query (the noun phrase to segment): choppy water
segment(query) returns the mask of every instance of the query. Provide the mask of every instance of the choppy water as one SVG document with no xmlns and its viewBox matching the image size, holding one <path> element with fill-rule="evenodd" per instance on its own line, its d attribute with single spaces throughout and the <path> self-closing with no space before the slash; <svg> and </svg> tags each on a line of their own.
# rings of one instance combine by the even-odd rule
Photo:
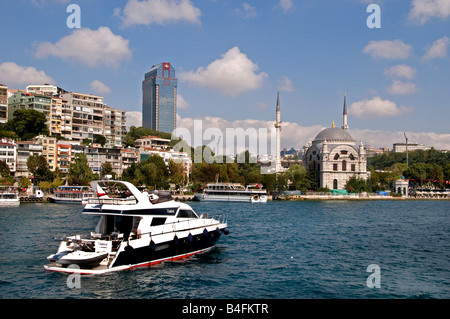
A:
<svg viewBox="0 0 450 319">
<path fill-rule="evenodd" d="M 230 235 L 221 237 L 216 247 L 207 253 L 193 257 L 183 262 L 168 262 L 156 267 L 81 278 L 81 288 L 67 288 L 67 275 L 49 272 L 43 269 L 47 256 L 56 251 L 58 244 L 54 237 L 79 233 L 86 234 L 94 228 L 97 217 L 80 215 L 81 206 L 43 203 L 23 204 L 18 208 L 0 208 L 0 298 L 37 299 L 83 298 L 158 299 L 265 299 L 398 298 L 402 299 L 421 298 L 434 298 L 445 299 L 450 297 L 450 201 L 327 201 L 291 202 L 274 201 L 265 204 L 211 203 L 189 203 L 199 213 L 228 214 Z M 373 263 L 380 267 L 380 288 L 368 288 L 366 282 L 370 274 L 366 268 Z"/>
</svg>

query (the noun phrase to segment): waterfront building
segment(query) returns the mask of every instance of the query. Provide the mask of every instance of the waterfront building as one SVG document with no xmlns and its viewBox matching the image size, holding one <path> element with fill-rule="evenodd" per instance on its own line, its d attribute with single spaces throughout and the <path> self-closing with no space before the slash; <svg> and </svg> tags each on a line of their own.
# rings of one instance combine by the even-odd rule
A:
<svg viewBox="0 0 450 319">
<path fill-rule="evenodd" d="M 51 171 L 55 171 L 57 167 L 57 142 L 56 137 L 43 136 L 41 135 L 37 137 L 36 138 L 37 142 L 41 145 L 42 150 L 42 154 L 46 159 L 48 164 Z"/>
<path fill-rule="evenodd" d="M 160 150 L 169 150 L 170 148 L 169 144 L 171 140 L 155 136 L 145 136 L 135 140 L 135 147 L 138 148 L 146 148 L 144 147 Z"/>
<path fill-rule="evenodd" d="M 68 174 L 69 167 L 71 162 L 72 162 L 72 145 L 69 141 L 61 140 L 57 142 L 56 147 L 56 158 L 55 160 L 57 164 L 57 166 L 60 170 L 61 174 L 64 176 Z"/>
<path fill-rule="evenodd" d="M 110 148 L 121 148 L 125 144 L 126 132 L 126 118 L 125 111 L 120 110 L 104 105 L 104 135 L 106 139 L 105 147 Z"/>
<path fill-rule="evenodd" d="M 367 180 L 368 177 L 366 152 L 362 140 L 357 147 L 355 141 L 348 131 L 346 107 L 346 96 L 344 101 L 343 124 L 341 128 L 335 127 L 334 123 L 331 127 L 325 129 L 318 133 L 314 140 L 306 145 L 303 158 L 303 163 L 307 170 L 314 172 L 316 176 L 317 185 L 319 188 L 338 189 L 345 189 L 346 184 L 350 177 L 355 176 Z"/>
<path fill-rule="evenodd" d="M 62 120 L 62 106 L 68 102 L 66 101 L 61 98 L 54 96 L 52 96 L 51 101 L 51 106 L 49 124 L 49 129 L 50 135 L 55 136 L 61 136 Z"/>
<path fill-rule="evenodd" d="M 139 152 L 134 149 L 129 148 L 125 149 L 121 149 L 120 151 L 121 157 L 120 155 L 121 161 L 121 170 L 120 175 L 122 175 L 123 171 L 130 167 L 132 166 L 130 165 L 137 163 L 139 158 L 138 153 Z"/>
<path fill-rule="evenodd" d="M 4 139 L 0 140 L 0 161 L 5 161 L 8 166 L 11 173 L 15 173 L 16 171 L 16 153 L 17 145 L 14 140 L 11 140 Z"/>
<path fill-rule="evenodd" d="M 8 88 L 6 85 L 2 84 L 0 84 L 0 123 L 6 123 L 8 118 Z"/>
<path fill-rule="evenodd" d="M 177 87 L 177 80 L 175 76 L 175 69 L 167 61 L 154 66 L 145 74 L 145 78 L 142 84 L 143 95 L 142 118 L 143 127 L 149 128 L 158 131 L 172 133 L 176 126 Z"/>
<path fill-rule="evenodd" d="M 30 156 L 42 155 L 42 150 L 43 148 L 41 143 L 35 139 L 25 141 L 16 141 L 17 148 L 16 149 L 17 154 L 16 157 L 16 166 L 15 177 L 31 177 L 31 174 L 28 169 L 27 161 Z"/>
</svg>

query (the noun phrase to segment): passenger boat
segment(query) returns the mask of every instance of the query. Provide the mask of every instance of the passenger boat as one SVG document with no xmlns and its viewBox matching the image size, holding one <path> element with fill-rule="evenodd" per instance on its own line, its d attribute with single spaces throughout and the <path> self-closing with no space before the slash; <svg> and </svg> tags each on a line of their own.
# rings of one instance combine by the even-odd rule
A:
<svg viewBox="0 0 450 319">
<path fill-rule="evenodd" d="M 267 202 L 267 194 L 266 190 L 262 189 L 262 185 L 258 184 L 251 184 L 245 187 L 241 184 L 237 183 L 217 183 L 209 183 L 203 191 L 203 193 L 194 195 L 194 200 L 203 201 L 225 201 L 240 202 L 263 203 Z"/>
<path fill-rule="evenodd" d="M 94 231 L 85 236 L 78 235 L 62 238 L 57 252 L 46 258 L 51 262 L 43 267 L 47 270 L 59 272 L 85 274 L 99 274 L 142 267 L 147 267 L 163 262 L 185 258 L 195 254 L 202 253 L 214 247 L 221 234 L 228 234 L 226 217 L 210 218 L 205 215 L 198 216 L 190 206 L 184 203 L 174 201 L 171 196 L 160 196 L 139 191 L 133 184 L 122 181 L 94 181 L 90 184 L 97 194 L 97 198 L 90 198 L 83 210 L 83 214 L 98 215 L 99 219 Z M 110 189 L 121 192 L 122 196 L 118 197 L 111 194 Z"/>
<path fill-rule="evenodd" d="M 55 203 L 64 203 L 71 204 L 69 203 L 80 204 L 86 204 L 89 198 L 95 198 L 95 193 L 87 186 L 59 186 L 53 195 L 49 197 L 49 201 Z"/>
<path fill-rule="evenodd" d="M 0 207 L 16 207 L 20 205 L 20 202 L 18 190 L 13 187 L 4 186 L 0 187 Z"/>
</svg>

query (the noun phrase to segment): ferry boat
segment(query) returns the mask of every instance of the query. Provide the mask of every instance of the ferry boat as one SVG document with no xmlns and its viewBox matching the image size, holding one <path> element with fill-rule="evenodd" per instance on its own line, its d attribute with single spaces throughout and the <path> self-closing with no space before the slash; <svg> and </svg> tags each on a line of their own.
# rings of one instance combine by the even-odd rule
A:
<svg viewBox="0 0 450 319">
<path fill-rule="evenodd" d="M 49 197 L 49 201 L 54 203 L 81 204 L 86 204 L 89 198 L 95 198 L 95 193 L 87 186 L 59 186 L 53 195 Z"/>
<path fill-rule="evenodd" d="M 18 190 L 13 187 L 4 186 L 0 187 L 0 207 L 16 207 L 20 205 L 20 202 Z"/>
<path fill-rule="evenodd" d="M 198 216 L 190 206 L 184 203 L 174 201 L 172 196 L 160 196 L 139 191 L 133 184 L 122 181 L 110 181 L 91 181 L 92 188 L 96 190 L 97 198 L 90 198 L 83 210 L 83 214 L 96 215 L 100 217 L 94 231 L 85 236 L 78 235 L 62 238 L 57 252 L 46 258 L 51 262 L 43 267 L 49 271 L 92 275 L 143 267 L 148 267 L 162 262 L 186 258 L 192 255 L 205 252 L 214 247 L 221 234 L 229 234 L 226 217 L 210 218 L 205 215 Z M 107 183 L 112 183 L 113 188 L 121 190 L 122 196 L 117 198 L 108 193 Z"/>
<path fill-rule="evenodd" d="M 262 189 L 262 185 L 258 184 L 250 184 L 245 187 L 241 184 L 237 183 L 208 183 L 206 188 L 203 191 L 203 193 L 194 195 L 194 200 L 203 201 L 225 201 L 240 202 L 263 203 L 267 202 L 267 194 L 266 190 Z"/>
</svg>

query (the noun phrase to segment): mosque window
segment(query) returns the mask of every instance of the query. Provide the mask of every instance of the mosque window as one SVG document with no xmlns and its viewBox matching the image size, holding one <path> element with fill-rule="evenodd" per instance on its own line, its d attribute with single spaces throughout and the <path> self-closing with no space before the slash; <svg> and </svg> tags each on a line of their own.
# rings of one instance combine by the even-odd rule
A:
<svg viewBox="0 0 450 319">
<path fill-rule="evenodd" d="M 344 155 L 348 154 L 348 151 L 347 150 L 343 150 L 340 152 L 343 156 Z"/>
<path fill-rule="evenodd" d="M 338 164 L 333 164 L 333 171 L 337 171 L 338 167 Z"/>
<path fill-rule="evenodd" d="M 352 160 L 356 159 L 355 158 L 352 153 L 351 155 L 350 153 L 349 158 Z"/>
<path fill-rule="evenodd" d="M 351 170 L 353 173 L 356 169 L 356 165 L 355 164 L 351 164 Z"/>
<path fill-rule="evenodd" d="M 347 164 L 345 160 L 343 160 L 342 163 L 342 171 L 346 171 L 347 169 Z"/>
<path fill-rule="evenodd" d="M 337 179 L 334 179 L 333 182 L 333 189 L 338 189 L 338 183 Z"/>
<path fill-rule="evenodd" d="M 334 157 L 334 161 L 335 160 L 339 159 L 339 155 L 337 152 Z"/>
</svg>

